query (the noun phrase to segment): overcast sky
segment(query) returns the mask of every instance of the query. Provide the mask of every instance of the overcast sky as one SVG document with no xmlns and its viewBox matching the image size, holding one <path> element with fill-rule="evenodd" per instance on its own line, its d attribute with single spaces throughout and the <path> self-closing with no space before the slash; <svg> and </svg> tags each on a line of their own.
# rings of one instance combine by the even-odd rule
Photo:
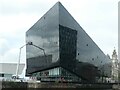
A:
<svg viewBox="0 0 120 90">
<path fill-rule="evenodd" d="M 34 23 L 40 19 L 42 15 L 46 13 L 58 0 L 0 0 L 0 62 L 16 62 L 18 61 L 19 49 L 21 46 L 25 44 L 25 33 Z M 118 0 L 59 0 L 63 5 L 71 14 L 81 26 L 87 33 L 95 42 L 105 54 L 109 54 L 111 57 L 111 55 L 115 46 L 116 50 L 118 46 Z M 22 62 L 26 62 L 25 57 L 25 46 L 22 50 L 21 61 Z"/>
</svg>

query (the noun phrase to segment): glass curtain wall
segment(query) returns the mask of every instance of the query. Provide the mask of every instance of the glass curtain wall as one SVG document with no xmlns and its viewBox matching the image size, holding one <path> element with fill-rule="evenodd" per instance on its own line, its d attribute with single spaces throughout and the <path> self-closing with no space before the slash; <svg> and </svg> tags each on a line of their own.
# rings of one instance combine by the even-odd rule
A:
<svg viewBox="0 0 120 90">
<path fill-rule="evenodd" d="M 82 80 L 80 78 L 73 74 L 69 72 L 61 67 L 56 67 L 58 68 L 55 68 L 43 71 L 35 73 L 31 76 L 36 77 L 37 77 L 38 80 L 45 81 L 57 81 L 70 82 L 79 82 Z"/>
</svg>

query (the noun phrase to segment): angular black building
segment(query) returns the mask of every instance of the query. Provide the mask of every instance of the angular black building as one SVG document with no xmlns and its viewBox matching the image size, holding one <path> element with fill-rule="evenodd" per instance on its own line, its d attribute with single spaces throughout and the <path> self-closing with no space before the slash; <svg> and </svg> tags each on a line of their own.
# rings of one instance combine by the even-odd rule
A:
<svg viewBox="0 0 120 90">
<path fill-rule="evenodd" d="M 59 1 L 53 7 L 36 22 L 26 33 L 26 43 L 27 43 L 31 42 L 32 43 L 26 46 L 26 61 L 27 63 L 26 76 L 35 76 L 42 81 L 54 81 L 58 80 L 60 81 L 62 80 L 70 82 L 76 82 L 80 81 L 80 82 L 84 81 L 91 82 L 97 82 L 102 76 L 108 77 L 110 76 L 110 72 L 108 72 L 109 67 L 105 67 L 105 65 L 109 64 L 110 62 L 109 58 L 107 57 L 95 43 L 83 29 L 70 14 Z"/>
</svg>

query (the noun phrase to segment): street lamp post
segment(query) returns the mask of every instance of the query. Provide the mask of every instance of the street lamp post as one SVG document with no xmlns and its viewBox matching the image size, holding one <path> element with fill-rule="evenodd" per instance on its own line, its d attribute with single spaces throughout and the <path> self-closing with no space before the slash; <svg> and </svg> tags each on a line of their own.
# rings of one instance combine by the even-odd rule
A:
<svg viewBox="0 0 120 90">
<path fill-rule="evenodd" d="M 21 53 L 21 49 L 25 46 L 28 44 L 23 45 L 21 48 L 20 46 L 19 58 L 16 70 L 16 78 L 20 77 L 18 75 L 20 62 Z"/>
<path fill-rule="evenodd" d="M 32 42 L 28 42 L 28 43 L 24 45 L 21 47 L 20 46 L 19 58 L 16 70 L 16 78 L 18 78 L 19 67 L 20 63 L 21 54 L 21 50 L 24 46 L 29 45 L 31 45 L 43 51 L 44 55 L 45 56 L 46 56 L 45 51 L 44 49 L 38 46 L 33 44 Z"/>
</svg>

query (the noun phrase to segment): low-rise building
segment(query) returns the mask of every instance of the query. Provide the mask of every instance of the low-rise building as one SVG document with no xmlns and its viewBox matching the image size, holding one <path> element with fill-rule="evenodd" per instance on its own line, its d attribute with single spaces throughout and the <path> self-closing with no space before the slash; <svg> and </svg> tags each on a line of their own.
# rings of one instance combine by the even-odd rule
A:
<svg viewBox="0 0 120 90">
<path fill-rule="evenodd" d="M 12 76 L 16 75 L 16 73 L 17 63 L 0 63 L 0 78 L 3 79 L 11 79 L 12 77 Z M 18 75 L 21 75 L 25 66 L 25 64 L 20 64 L 19 66 Z"/>
</svg>

